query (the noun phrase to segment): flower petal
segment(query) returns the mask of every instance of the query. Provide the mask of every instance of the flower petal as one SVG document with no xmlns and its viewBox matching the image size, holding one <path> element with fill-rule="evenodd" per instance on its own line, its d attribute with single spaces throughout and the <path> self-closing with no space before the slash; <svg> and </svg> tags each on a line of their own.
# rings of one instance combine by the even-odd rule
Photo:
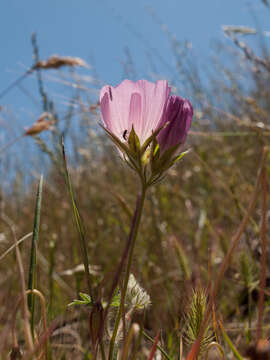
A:
<svg viewBox="0 0 270 360">
<path fill-rule="evenodd" d="M 142 112 L 141 95 L 137 93 L 133 93 L 131 97 L 130 103 L 129 116 L 129 125 L 128 132 L 129 130 L 129 133 L 133 126 L 136 133 L 139 138 L 141 137 L 142 131 L 143 130 L 142 123 Z"/>
<path fill-rule="evenodd" d="M 170 92 L 170 88 L 166 80 L 161 80 L 154 83 L 144 80 L 140 80 L 136 82 L 129 80 L 125 80 L 115 87 L 112 87 L 107 85 L 103 87 L 100 94 L 101 109 L 104 124 L 109 130 L 114 132 L 116 136 L 122 139 L 122 135 L 126 130 L 130 131 L 132 123 L 141 143 L 151 136 L 153 131 L 157 130 L 163 123 L 164 113 Z"/>
<path fill-rule="evenodd" d="M 142 121 L 142 129 L 143 127 L 142 136 L 144 142 L 160 125 L 162 121 L 163 113 L 170 91 L 167 81 L 163 80 L 157 81 L 156 84 L 150 82 L 146 80 L 139 80 L 137 83 L 140 89 L 140 92 L 142 96 L 142 112 L 143 116 Z"/>
</svg>

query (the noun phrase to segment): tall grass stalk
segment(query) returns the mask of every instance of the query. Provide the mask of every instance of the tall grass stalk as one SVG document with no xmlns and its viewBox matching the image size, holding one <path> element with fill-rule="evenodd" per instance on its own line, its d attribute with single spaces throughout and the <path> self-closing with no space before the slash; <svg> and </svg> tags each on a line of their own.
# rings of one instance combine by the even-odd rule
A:
<svg viewBox="0 0 270 360">
<path fill-rule="evenodd" d="M 42 174 L 40 178 L 37 194 L 35 210 L 34 221 L 32 241 L 30 257 L 30 261 L 28 277 L 28 290 L 33 291 L 35 284 L 36 262 L 36 247 L 39 236 L 40 216 L 42 198 L 43 176 Z M 31 314 L 31 331 L 34 339 L 34 325 L 35 303 L 35 299 L 32 291 L 28 296 L 28 307 Z"/>
</svg>

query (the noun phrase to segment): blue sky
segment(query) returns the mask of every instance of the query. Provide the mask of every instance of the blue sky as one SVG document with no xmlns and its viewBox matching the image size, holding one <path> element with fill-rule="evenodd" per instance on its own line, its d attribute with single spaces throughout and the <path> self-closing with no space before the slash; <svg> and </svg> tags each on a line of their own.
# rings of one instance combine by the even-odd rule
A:
<svg viewBox="0 0 270 360">
<path fill-rule="evenodd" d="M 44 1 L 30 0 L 25 1 L 14 0 L 10 1 L 2 1 L 0 7 L 0 41 L 1 45 L 0 68 L 1 77 L 0 86 L 0 92 L 22 73 L 32 62 L 31 34 L 36 31 L 40 48 L 40 57 L 45 58 L 53 54 L 76 56 L 80 57 L 93 65 L 98 76 L 106 83 L 116 84 L 121 81 L 124 75 L 123 68 L 123 62 L 125 58 L 125 48 L 128 47 L 136 69 L 135 78 L 148 77 L 152 70 L 151 63 L 155 63 L 158 72 L 165 77 L 170 75 L 170 68 L 174 66 L 174 60 L 171 54 L 168 38 L 160 23 L 165 24 L 169 30 L 178 40 L 183 41 L 187 40 L 191 42 L 197 62 L 204 63 L 210 55 L 213 40 L 224 40 L 221 26 L 226 24 L 254 26 L 253 12 L 259 20 L 262 29 L 269 30 L 269 17 L 270 13 L 259 0 L 253 0 L 249 2 L 242 0 L 139 0 L 135 1 L 127 0 L 48 0 Z M 0 100 L 0 105 L 9 106 L 16 110 L 17 116 L 24 117 L 26 113 L 38 115 L 41 109 L 31 103 L 22 92 L 14 88 L 9 94 Z M 33 79 L 29 79 L 23 85 L 36 96 L 37 89 Z M 150 15 L 149 7 L 154 15 Z"/>
<path fill-rule="evenodd" d="M 192 43 L 192 53 L 198 65 L 208 64 L 214 41 L 219 40 L 232 44 L 224 38 L 221 25 L 236 25 L 255 26 L 254 14 L 263 30 L 269 30 L 269 10 L 258 0 L 186 0 L 43 0 L 7 0 L 0 1 L 0 42 L 1 46 L 0 67 L 0 93 L 13 81 L 32 65 L 31 33 L 36 32 L 40 49 L 40 58 L 45 59 L 53 54 L 81 57 L 94 67 L 90 70 L 82 70 L 78 73 L 88 76 L 95 76 L 103 80 L 97 86 L 97 92 L 91 96 L 98 98 L 98 87 L 104 83 L 115 85 L 124 78 L 123 63 L 126 59 L 125 50 L 128 46 L 136 71 L 134 78 L 150 78 L 154 70 L 163 78 L 172 79 L 175 65 L 167 35 L 162 29 L 162 24 L 166 26 L 172 36 L 183 42 L 187 40 Z M 32 75 L 23 82 L 24 91 L 16 87 L 0 100 L 0 149 L 19 135 L 36 120 L 43 111 L 41 104 L 35 77 Z M 1 163 L 1 167 L 7 172 L 7 183 L 11 182 L 8 167 L 10 157 L 14 166 L 23 157 L 24 167 L 32 161 L 38 162 L 35 167 L 38 175 L 44 166 L 39 163 L 40 159 L 35 156 L 36 152 L 32 139 L 24 138 L 19 142 L 19 146 L 12 146 L 5 152 L 7 163 Z M 54 72 L 46 72 L 46 87 L 55 102 L 57 111 L 60 116 L 68 109 L 65 100 L 72 95 L 73 89 L 55 82 L 55 77 L 62 76 Z M 49 75 L 54 77 L 50 82 Z"/>
</svg>

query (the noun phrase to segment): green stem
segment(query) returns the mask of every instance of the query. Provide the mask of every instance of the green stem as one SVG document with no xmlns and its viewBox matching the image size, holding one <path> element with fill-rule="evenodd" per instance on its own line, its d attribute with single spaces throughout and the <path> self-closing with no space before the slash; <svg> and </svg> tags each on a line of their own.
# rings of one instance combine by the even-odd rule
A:
<svg viewBox="0 0 270 360">
<path fill-rule="evenodd" d="M 138 198 L 139 200 L 138 212 L 135 212 L 136 220 L 134 229 L 132 234 L 131 235 L 131 243 L 129 252 L 127 268 L 125 276 L 124 283 L 121 296 L 121 302 L 117 315 L 112 336 L 110 343 L 109 354 L 109 360 L 112 360 L 116 338 L 122 313 L 123 313 L 124 309 L 125 299 L 127 288 L 129 278 L 130 274 L 135 244 L 136 240 L 141 219 L 142 212 L 144 204 L 146 190 L 146 186 L 142 185 L 142 189 L 141 193 Z"/>
</svg>

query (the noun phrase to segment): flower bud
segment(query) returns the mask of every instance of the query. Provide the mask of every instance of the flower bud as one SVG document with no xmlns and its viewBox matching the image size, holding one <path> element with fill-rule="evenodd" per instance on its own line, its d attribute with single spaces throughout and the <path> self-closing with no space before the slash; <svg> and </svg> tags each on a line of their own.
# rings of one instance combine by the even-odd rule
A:
<svg viewBox="0 0 270 360">
<path fill-rule="evenodd" d="M 189 130 L 191 125 L 193 114 L 193 107 L 189 101 L 178 96 L 170 96 L 168 100 L 164 115 L 163 122 L 167 124 L 161 131 L 157 137 L 157 140 L 159 144 L 161 155 L 170 148 L 180 145 L 184 144 Z"/>
</svg>

